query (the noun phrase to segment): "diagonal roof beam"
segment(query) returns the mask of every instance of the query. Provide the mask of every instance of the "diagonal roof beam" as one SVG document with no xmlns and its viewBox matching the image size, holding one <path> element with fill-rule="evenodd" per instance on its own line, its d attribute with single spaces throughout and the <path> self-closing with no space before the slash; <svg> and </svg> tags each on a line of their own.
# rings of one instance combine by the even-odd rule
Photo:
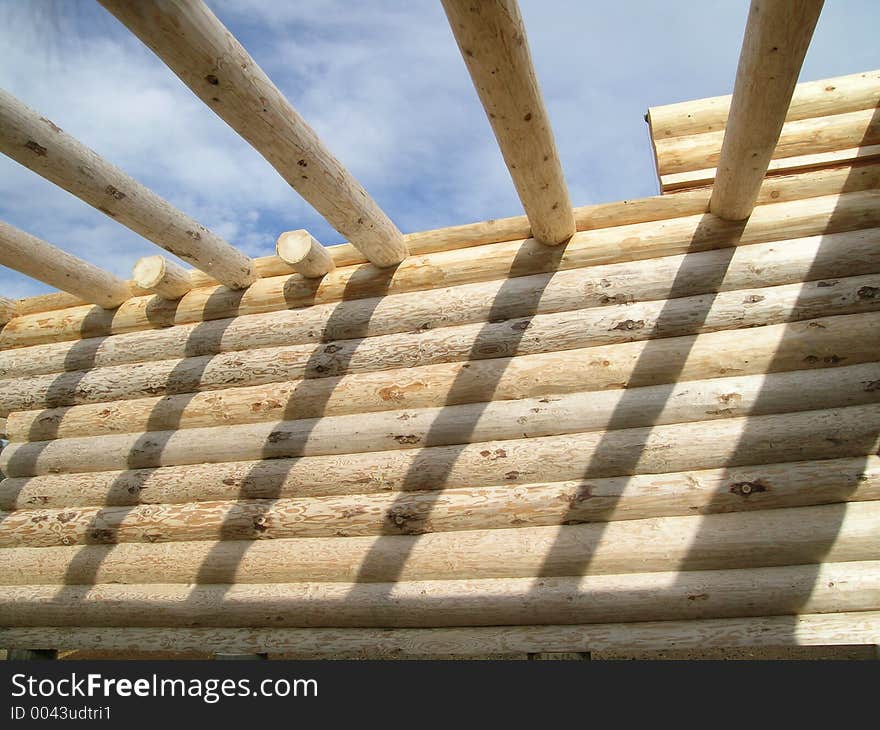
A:
<svg viewBox="0 0 880 730">
<path fill-rule="evenodd" d="M 748 218 L 752 211 L 783 126 L 804 58 L 823 5 L 823 0 L 752 0 L 745 32 L 730 109 L 715 179 L 710 205 L 711 212 L 723 218 L 737 220 Z"/>
<path fill-rule="evenodd" d="M 131 293 L 127 282 L 91 264 L 7 223 L 0 221 L 0 264 L 105 308 L 114 308 L 130 297 Z"/>
<path fill-rule="evenodd" d="M 395 266 L 408 255 L 402 234 L 360 184 L 331 153 L 244 48 L 201 0 L 98 0 L 145 44 L 209 107 L 258 151 L 300 195 L 374 264 L 381 266 Z"/>
<path fill-rule="evenodd" d="M 91 205 L 120 223 L 191 264 L 223 284 L 234 289 L 246 288 L 258 278 L 251 259 L 150 190 L 8 93 L 0 89 L 0 151 L 16 161 Z"/>
<path fill-rule="evenodd" d="M 481 3 L 470 0 L 441 0 L 477 92 L 484 107 L 530 224 L 533 237 L 548 245 L 556 245 L 568 240 L 576 231 L 570 200 L 554 138 L 533 65 L 523 23 L 516 0 L 487 0 Z"/>
</svg>

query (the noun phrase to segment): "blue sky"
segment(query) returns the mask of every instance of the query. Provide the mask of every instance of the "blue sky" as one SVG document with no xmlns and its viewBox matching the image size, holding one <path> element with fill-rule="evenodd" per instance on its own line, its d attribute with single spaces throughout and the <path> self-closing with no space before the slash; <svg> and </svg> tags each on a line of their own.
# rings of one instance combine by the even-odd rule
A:
<svg viewBox="0 0 880 730">
<path fill-rule="evenodd" d="M 403 231 L 414 231 L 522 213 L 520 206 L 438 0 L 208 0 L 209 4 L 335 153 L 361 181 Z M 89 0 L 0 0 L 0 85 L 253 257 L 272 253 L 280 231 L 305 227 L 327 245 L 343 240 L 251 148 L 205 107 L 174 75 L 102 8 Z M 529 40 L 575 206 L 656 194 L 657 189 L 644 114 L 649 106 L 731 92 L 748 5 L 747 0 L 592 1 L 520 0 Z M 0 155 L 0 218 L 127 278 L 136 259 L 160 249 L 36 175 Z M 877 0 L 835 0 L 827 3 L 806 59 L 802 81 L 880 68 Z M 0 266 L 0 295 L 18 297 L 49 291 L 48 287 Z"/>
</svg>

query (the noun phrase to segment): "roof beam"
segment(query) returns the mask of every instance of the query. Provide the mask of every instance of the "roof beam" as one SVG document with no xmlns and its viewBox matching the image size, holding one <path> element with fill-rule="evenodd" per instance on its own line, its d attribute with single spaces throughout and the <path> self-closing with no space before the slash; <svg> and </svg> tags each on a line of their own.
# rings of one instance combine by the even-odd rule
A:
<svg viewBox="0 0 880 730">
<path fill-rule="evenodd" d="M 576 231 L 570 200 L 554 138 L 533 65 L 523 23 L 516 0 L 498 0 L 476 3 L 471 0 L 443 0 L 443 6 L 477 92 L 484 107 L 530 224 L 533 237 L 548 245 L 557 245 L 569 239 Z"/>
<path fill-rule="evenodd" d="M 752 211 L 782 129 L 804 58 L 823 5 L 823 0 L 752 0 L 741 51 L 733 95 L 710 204 L 710 211 L 723 218 L 737 220 L 748 218 Z"/>
<path fill-rule="evenodd" d="M 180 0 L 99 0 L 103 6 L 154 52 L 198 97 L 257 150 L 297 192 L 374 264 L 381 266 L 395 266 L 408 255 L 402 234 L 361 185 L 331 153 L 244 48 L 201 0 L 184 1 Z"/>
<path fill-rule="evenodd" d="M 21 164 L 66 190 L 137 233 L 208 274 L 216 280 L 233 289 L 245 288 L 257 279 L 253 262 L 240 251 L 122 171 L 7 92 L 0 90 L 0 151 Z M 60 285 L 61 290 L 72 291 Z"/>
<path fill-rule="evenodd" d="M 123 280 L 26 232 L 0 221 L 0 264 L 105 308 L 115 308 L 131 296 L 128 284 Z"/>
<path fill-rule="evenodd" d="M 179 299 L 192 289 L 190 272 L 182 267 L 160 255 L 146 257 L 140 258 L 133 268 L 132 278 L 135 284 L 144 289 L 154 292 L 161 297 L 172 301 Z"/>
</svg>

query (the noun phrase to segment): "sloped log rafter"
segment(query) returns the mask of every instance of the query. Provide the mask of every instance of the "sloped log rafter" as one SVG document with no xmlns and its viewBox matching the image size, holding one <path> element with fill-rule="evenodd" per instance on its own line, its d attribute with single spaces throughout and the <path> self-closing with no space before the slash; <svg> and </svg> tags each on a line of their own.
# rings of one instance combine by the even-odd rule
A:
<svg viewBox="0 0 880 730">
<path fill-rule="evenodd" d="M 557 245 L 569 239 L 576 229 L 569 195 L 556 145 L 532 61 L 524 26 L 516 0 L 494 0 L 478 3 L 467 0 L 443 0 L 444 9 L 470 75 L 487 115 L 531 226 L 532 237 L 547 245 Z"/>
<path fill-rule="evenodd" d="M 806 52 L 825 0 L 793 0 L 784 3 L 771 0 L 752 0 L 749 12 L 730 109 L 710 203 L 711 212 L 725 219 L 742 220 L 751 215 L 761 185 L 780 135 Z"/>
<path fill-rule="evenodd" d="M 0 90 L 0 151 L 96 208 L 118 222 L 203 271 L 231 289 L 241 289 L 253 283 L 257 277 L 253 262 L 237 249 L 116 167 L 45 118 L 5 91 Z"/>
<path fill-rule="evenodd" d="M 134 3 L 123 0 L 100 0 L 101 4 L 157 55 L 200 99 L 272 164 L 279 174 L 338 231 L 374 264 L 381 267 L 396 266 L 408 255 L 403 235 L 361 185 L 332 154 L 239 42 L 202 1 L 146 0 Z"/>
</svg>

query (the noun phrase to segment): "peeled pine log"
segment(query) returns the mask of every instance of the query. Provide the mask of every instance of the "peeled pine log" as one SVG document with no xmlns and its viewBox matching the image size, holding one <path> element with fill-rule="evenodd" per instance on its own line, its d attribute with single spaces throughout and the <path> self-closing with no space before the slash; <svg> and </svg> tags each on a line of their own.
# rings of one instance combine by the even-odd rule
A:
<svg viewBox="0 0 880 730">
<path fill-rule="evenodd" d="M 41 239 L 0 220 L 0 264 L 55 287 L 71 292 L 103 308 L 114 309 L 132 295 L 126 282 L 90 263 L 64 251 Z M 2 111 L 3 93 L 0 89 L 0 111 Z M 2 135 L 0 135 L 0 149 L 2 149 Z"/>
<path fill-rule="evenodd" d="M 160 255 L 139 258 L 134 267 L 133 278 L 139 287 L 153 291 L 160 296 L 169 300 L 178 300 L 192 288 L 189 272 Z"/>
<path fill-rule="evenodd" d="M 512 400 L 285 421 L 59 439 L 10 444 L 0 455 L 0 470 L 10 477 L 208 463 L 383 451 L 629 428 L 720 418 L 834 408 L 880 402 L 880 362 L 845 367 L 685 382 L 625 390 L 620 389 Z"/>
<path fill-rule="evenodd" d="M 4 325 L 17 315 L 18 311 L 16 301 L 4 297 L 0 297 L 0 326 Z"/>
<path fill-rule="evenodd" d="M 742 375 L 854 364 L 879 360 L 876 314 L 866 313 L 706 334 L 577 349 L 568 351 L 425 366 L 201 392 L 9 413 L 10 441 L 37 441 L 101 434 L 167 430 L 343 415 L 406 408 L 429 408 L 441 402 L 449 406 L 482 401 L 490 392 L 494 401 L 541 397 L 581 391 L 627 388 L 723 376 L 730 373 Z"/>
<path fill-rule="evenodd" d="M 243 293 L 220 288 L 194 289 L 171 308 L 162 300 L 135 298 L 128 301 L 112 316 L 99 314 L 87 307 L 17 317 L 0 332 L 0 349 L 86 338 L 192 322 L 278 310 L 347 299 L 357 299 L 512 277 L 671 255 L 880 226 L 880 191 L 872 190 L 763 206 L 743 225 L 704 215 L 586 232 L 575 235 L 564 249 L 542 246 L 533 240 L 508 242 L 408 259 L 392 271 L 368 267 L 340 267 L 318 281 L 297 276 L 261 279 Z"/>
<path fill-rule="evenodd" d="M 771 158 L 777 153 L 786 115 L 808 46 L 825 0 L 790 0 L 783 4 L 770 0 L 751 0 L 748 19 L 741 50 L 729 116 L 720 150 L 710 206 L 711 213 L 730 220 L 744 220 L 751 214 Z M 808 151 L 825 151 L 823 140 L 817 138 Z M 791 122 L 790 125 L 808 125 L 807 120 Z M 852 147 L 853 143 L 845 143 L 838 147 Z M 854 144 L 861 144 L 861 138 L 856 138 Z M 714 160 L 698 165 L 714 164 Z M 788 153 L 783 142 L 783 154 Z"/>
<path fill-rule="evenodd" d="M 875 108 L 871 108 L 847 113 L 790 122 L 784 126 L 772 153 L 772 158 L 784 164 L 786 159 L 880 144 L 880 116 Z M 683 137 L 655 141 L 659 174 L 663 176 L 714 167 L 719 161 L 725 132 L 714 132 L 689 137 Z"/>
<path fill-rule="evenodd" d="M 665 620 L 880 609 L 880 561 L 848 562 L 730 570 L 708 570 L 553 578 L 506 578 L 445 581 L 409 581 L 389 584 L 311 583 L 216 586 L 135 585 L 43 586 L 7 586 L 0 595 L 0 623 L 4 626 L 215 626 L 284 627 L 451 626 Z"/>
<path fill-rule="evenodd" d="M 852 457 L 866 458 L 880 448 L 880 409 L 875 404 L 830 410 L 723 419 L 713 421 L 459 445 L 369 453 L 265 460 L 4 479 L 0 488 L 0 503 L 5 509 L 60 505 L 121 505 L 177 503 L 223 500 L 270 499 L 531 484 L 571 480 L 590 480 L 636 474 L 653 474 L 785 462 Z"/>
<path fill-rule="evenodd" d="M 335 266 L 333 258 L 328 251 L 305 230 L 283 232 L 276 242 L 276 248 L 278 256 L 298 273 L 307 278 L 321 277 L 333 270 Z"/>
<path fill-rule="evenodd" d="M 306 658 L 349 656 L 355 658 L 386 658 L 438 656 L 518 655 L 541 652 L 576 652 L 664 650 L 672 646 L 681 649 L 821 645 L 870 645 L 880 643 L 880 612 L 858 612 L 674 621 L 528 626 L 376 629 L 366 628 L 322 628 L 262 629 L 254 628 L 30 627 L 0 628 L 0 644 L 10 648 L 51 648 L 61 650 L 133 651 L 243 653 L 278 652 Z"/>
<path fill-rule="evenodd" d="M 475 5 L 467 0 L 443 0 L 444 10 L 478 95 L 484 108 L 519 196 L 530 222 L 533 237 L 542 243 L 556 245 L 568 240 L 576 231 L 572 207 L 550 123 L 533 65 L 522 18 L 516 0 L 496 0 Z"/>
<path fill-rule="evenodd" d="M 785 122 L 875 108 L 880 100 L 880 72 L 876 70 L 797 84 L 795 88 L 785 118 Z M 732 95 L 725 95 L 649 108 L 648 116 L 652 137 L 658 140 L 673 137 L 682 137 L 709 132 L 717 132 L 725 127 L 730 110 Z"/>
<path fill-rule="evenodd" d="M 826 315 L 874 311 L 880 308 L 880 275 L 864 276 L 623 305 L 616 305 L 482 324 L 475 324 L 314 345 L 267 348 L 252 351 L 121 366 L 29 378 L 0 380 L 0 416 L 15 411 L 127 399 L 147 395 L 182 393 L 305 378 L 319 378 L 352 373 L 412 367 L 459 360 L 478 360 L 666 337 L 808 319 Z"/>
<path fill-rule="evenodd" d="M 221 283 L 234 289 L 246 288 L 257 278 L 253 264 L 247 256 L 145 187 L 45 118 L 5 91 L 0 91 L 0 151 L 139 234 L 205 272 Z"/>
<path fill-rule="evenodd" d="M 834 234 L 593 267 L 588 272 L 576 269 L 407 293 L 307 307 L 120 334 L 114 337 L 53 343 L 0 351 L 0 377 L 21 377 L 215 353 L 382 335 L 599 306 L 783 284 L 880 272 L 880 228 L 871 228 Z"/>
<path fill-rule="evenodd" d="M 880 498 L 880 459 L 873 457 L 765 465 L 748 469 L 727 469 L 561 482 L 434 491 L 267 500 L 244 500 L 163 505 L 30 508 L 0 514 L 0 546 L 9 548 L 83 544 L 217 540 L 242 540 L 411 534 L 529 527 L 760 510 L 763 516 L 736 529 L 738 536 L 752 529 L 763 531 L 768 510 L 840 502 L 863 502 Z M 715 523 L 704 523 L 698 529 L 707 531 Z"/>
<path fill-rule="evenodd" d="M 134 4 L 117 0 L 101 0 L 101 4 L 158 56 L 199 98 L 258 151 L 297 192 L 369 259 L 378 266 L 395 266 L 407 256 L 407 250 L 401 233 L 360 184 L 330 152 L 315 133 L 237 40 L 203 2 L 165 3 L 147 0 Z"/>
</svg>

